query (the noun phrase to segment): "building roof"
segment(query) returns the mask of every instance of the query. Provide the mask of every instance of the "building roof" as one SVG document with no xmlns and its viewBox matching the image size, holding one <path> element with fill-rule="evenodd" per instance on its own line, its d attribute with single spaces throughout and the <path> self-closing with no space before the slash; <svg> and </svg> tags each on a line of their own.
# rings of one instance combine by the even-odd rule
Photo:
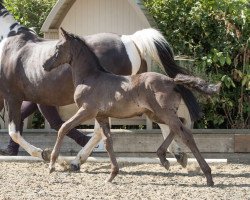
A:
<svg viewBox="0 0 250 200">
<path fill-rule="evenodd" d="M 57 2 L 52 9 L 45 21 L 41 29 L 42 32 L 46 32 L 50 30 L 57 29 L 59 28 L 63 20 L 70 9 L 75 2 L 77 0 L 58 0 Z M 152 27 L 156 27 L 156 24 L 153 18 L 148 12 L 144 6 L 141 0 L 127 0 L 138 15 L 138 16 L 142 18 L 142 20 L 146 20 L 150 25 Z"/>
</svg>

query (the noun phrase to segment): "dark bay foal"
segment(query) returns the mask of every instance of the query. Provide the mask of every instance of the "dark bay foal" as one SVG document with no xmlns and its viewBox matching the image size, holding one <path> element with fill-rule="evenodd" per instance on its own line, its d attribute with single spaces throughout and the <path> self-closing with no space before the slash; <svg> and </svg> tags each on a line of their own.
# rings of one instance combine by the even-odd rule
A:
<svg viewBox="0 0 250 200">
<path fill-rule="evenodd" d="M 52 173 L 55 169 L 55 162 L 59 154 L 60 149 L 64 137 L 70 130 L 84 121 L 95 118 L 99 125 L 102 131 L 95 134 L 101 134 L 107 151 L 111 161 L 111 173 L 107 180 L 112 181 L 119 171 L 119 168 L 114 154 L 108 117 L 125 118 L 145 114 L 152 120 L 158 123 L 165 124 L 170 127 L 170 133 L 161 145 L 157 151 L 161 164 L 167 168 L 169 167 L 169 163 L 166 158 L 165 153 L 169 145 L 174 138 L 180 138 L 190 149 L 196 158 L 207 179 L 207 184 L 211 187 L 214 183 L 212 177 L 210 168 L 200 153 L 196 145 L 190 130 L 186 128 L 178 117 L 176 113 L 181 100 L 181 95 L 176 90 L 176 85 L 184 85 L 206 94 L 213 94 L 219 91 L 220 85 L 209 85 L 202 79 L 191 76 L 179 74 L 173 79 L 158 73 L 150 72 L 129 76 L 120 76 L 109 73 L 100 65 L 98 59 L 85 42 L 76 36 L 68 33 L 62 29 L 63 38 L 58 43 L 55 51 L 51 58 L 47 60 L 43 66 L 45 70 L 49 71 L 64 63 L 69 63 L 72 68 L 73 81 L 75 88 L 74 99 L 79 108 L 78 112 L 70 119 L 63 124 L 59 131 L 56 143 L 52 153 L 49 168 Z M 72 164 L 72 168 L 80 169 L 80 160 L 75 160 Z M 81 152 L 79 152 L 79 159 L 81 158 Z"/>
</svg>

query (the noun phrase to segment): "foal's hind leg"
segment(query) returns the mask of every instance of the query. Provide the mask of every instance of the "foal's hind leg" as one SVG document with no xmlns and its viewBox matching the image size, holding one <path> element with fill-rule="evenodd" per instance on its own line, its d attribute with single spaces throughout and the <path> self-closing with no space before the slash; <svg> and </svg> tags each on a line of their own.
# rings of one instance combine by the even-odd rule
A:
<svg viewBox="0 0 250 200">
<path fill-rule="evenodd" d="M 205 160 L 202 156 L 196 144 L 192 134 L 190 130 L 185 127 L 185 126 L 181 124 L 177 127 L 177 131 L 183 141 L 190 149 L 197 160 L 203 172 L 206 177 L 207 181 L 207 185 L 209 186 L 213 186 L 214 184 L 211 173 L 211 169 Z"/>
<path fill-rule="evenodd" d="M 158 149 L 157 152 L 157 154 L 159 158 L 162 165 L 168 170 L 170 166 L 170 163 L 169 162 L 166 158 L 166 152 L 168 147 L 173 140 L 174 136 L 174 133 L 172 132 L 170 132 L 164 141 Z"/>
<path fill-rule="evenodd" d="M 109 176 L 106 181 L 109 182 L 110 182 L 116 177 L 119 172 L 119 168 L 115 155 L 113 148 L 113 144 L 111 135 L 110 130 L 109 120 L 108 118 L 104 118 L 100 119 L 97 118 L 97 120 L 99 123 L 102 130 L 102 138 L 104 142 L 105 146 L 106 149 L 110 158 L 111 164 L 111 172 Z"/>
<path fill-rule="evenodd" d="M 177 160 L 177 161 L 184 169 L 187 165 L 187 154 L 184 152 L 183 151 L 180 145 L 180 141 L 177 142 L 174 138 L 173 140 L 169 145 L 169 147 L 165 150 L 171 153 Z M 170 133 L 170 130 L 168 125 L 158 123 L 159 126 L 161 130 L 164 140 L 165 140 Z M 164 154 L 165 154 L 166 157 L 166 151 Z M 163 153 L 163 152 L 161 153 L 162 155 Z"/>
<path fill-rule="evenodd" d="M 206 177 L 208 186 L 213 186 L 214 184 L 211 173 L 211 169 L 205 160 L 202 156 L 196 144 L 192 134 L 190 130 L 185 127 L 178 118 L 177 116 L 175 117 L 173 116 L 168 120 L 171 131 L 172 132 L 178 135 L 182 140 L 190 149 L 197 160 L 203 172 Z"/>
</svg>

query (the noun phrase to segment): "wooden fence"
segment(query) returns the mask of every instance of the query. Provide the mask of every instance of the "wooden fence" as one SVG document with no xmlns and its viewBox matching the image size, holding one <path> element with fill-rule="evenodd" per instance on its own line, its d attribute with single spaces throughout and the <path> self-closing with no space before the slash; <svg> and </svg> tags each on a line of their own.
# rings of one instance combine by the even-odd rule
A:
<svg viewBox="0 0 250 200">
<path fill-rule="evenodd" d="M 250 129 L 194 129 L 192 131 L 194 135 L 197 145 L 201 152 L 206 153 L 250 153 Z M 121 153 L 125 155 L 142 155 L 148 153 L 155 153 L 160 144 L 163 142 L 163 138 L 160 129 L 144 130 L 124 130 L 112 129 L 112 133 L 114 148 L 116 153 Z M 42 148 L 53 147 L 55 143 L 57 133 L 53 130 L 46 131 L 39 129 L 26 129 L 23 135 L 25 139 L 35 146 Z M 64 142 L 62 146 L 61 153 L 67 155 L 75 155 L 79 151 L 81 147 L 68 137 L 65 137 Z M 5 128 L 0 131 L 0 146 L 3 147 L 7 145 L 9 139 L 8 132 Z M 95 152 L 103 152 L 104 148 L 102 143 L 100 143 L 95 150 Z M 94 130 L 81 130 L 86 134 L 91 134 Z M 185 151 L 189 152 L 188 148 L 184 147 Z M 22 148 L 21 151 L 25 151 Z"/>
</svg>

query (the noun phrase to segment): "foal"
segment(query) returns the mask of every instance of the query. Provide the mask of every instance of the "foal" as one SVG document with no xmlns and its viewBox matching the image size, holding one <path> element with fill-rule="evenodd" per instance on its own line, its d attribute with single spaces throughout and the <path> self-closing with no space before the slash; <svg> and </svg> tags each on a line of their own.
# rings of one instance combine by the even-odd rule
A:
<svg viewBox="0 0 250 200">
<path fill-rule="evenodd" d="M 137 75 L 127 76 L 119 76 L 106 72 L 99 63 L 97 58 L 84 41 L 72 34 L 68 33 L 62 29 L 62 33 L 63 37 L 57 45 L 54 55 L 44 63 L 44 69 L 49 71 L 64 63 L 68 63 L 71 65 L 74 84 L 75 88 L 74 99 L 79 108 L 77 112 L 73 117 L 63 124 L 59 131 L 56 143 L 51 156 L 50 167 L 50 172 L 55 171 L 55 162 L 59 154 L 60 147 L 61 147 L 64 135 L 68 133 L 68 131 L 82 122 L 95 117 L 99 124 L 102 132 L 96 134 L 101 134 L 107 151 L 111 161 L 111 174 L 106 181 L 112 181 L 117 174 L 119 170 L 113 149 L 108 117 L 123 118 L 127 118 L 139 115 L 145 114 L 152 120 L 158 123 L 169 125 L 171 131 L 168 137 L 164 141 L 157 151 L 161 164 L 168 169 L 169 163 L 164 154 L 174 137 L 179 137 L 190 149 L 196 158 L 200 166 L 206 177 L 208 186 L 213 186 L 213 182 L 210 168 L 200 153 L 196 145 L 191 132 L 182 123 L 176 114 L 181 98 L 180 94 L 174 90 L 177 84 L 185 85 L 207 94 L 212 94 L 218 92 L 219 85 L 207 85 L 204 80 L 190 76 L 184 75 L 178 75 L 173 79 L 157 73 L 149 72 Z M 78 160 L 72 163 L 73 167 L 80 169 L 80 164 L 81 150 L 78 154 Z"/>
</svg>

